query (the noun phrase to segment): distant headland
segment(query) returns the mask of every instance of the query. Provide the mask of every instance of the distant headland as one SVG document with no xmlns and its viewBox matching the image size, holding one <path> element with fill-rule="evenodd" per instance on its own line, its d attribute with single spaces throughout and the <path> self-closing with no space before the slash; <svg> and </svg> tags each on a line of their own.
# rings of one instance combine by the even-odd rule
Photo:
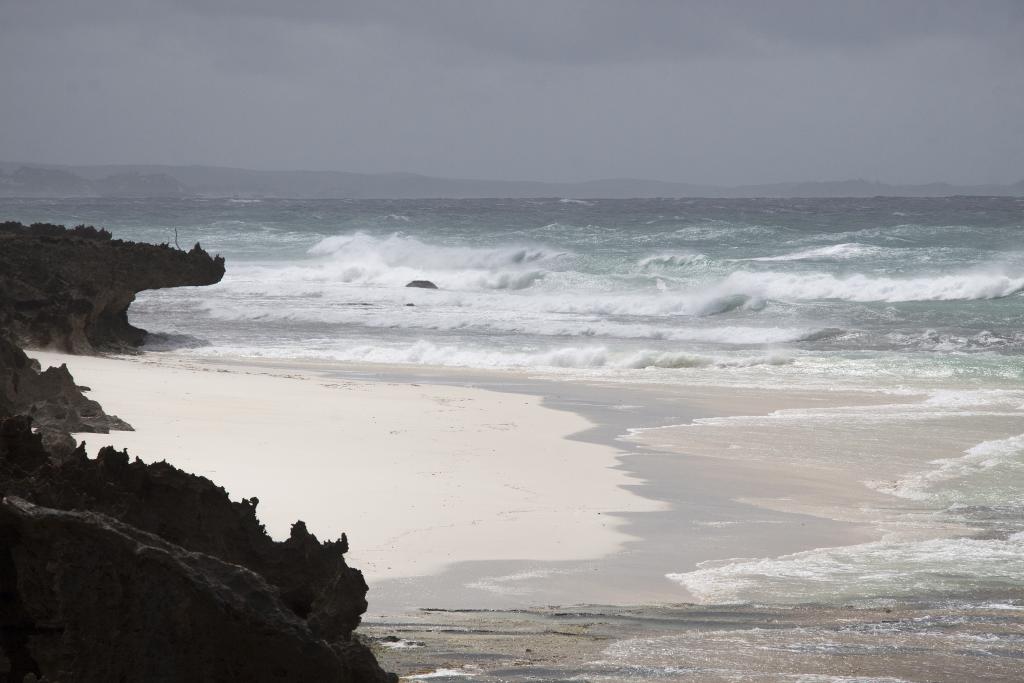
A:
<svg viewBox="0 0 1024 683">
<path fill-rule="evenodd" d="M 136 165 L 109 165 L 79 166 L 0 162 L 0 197 L 67 198 L 99 197 L 120 198 L 229 197 L 319 199 L 532 198 L 555 197 L 604 198 L 805 198 L 898 196 L 911 197 L 973 196 L 1024 196 L 1024 180 L 1011 184 L 957 185 L 940 182 L 916 185 L 895 185 L 861 179 L 813 182 L 790 182 L 726 187 L 630 178 L 603 179 L 580 182 L 554 182 L 442 178 L 410 173 L 367 174 L 336 171 L 268 171 L 209 166 Z"/>
</svg>

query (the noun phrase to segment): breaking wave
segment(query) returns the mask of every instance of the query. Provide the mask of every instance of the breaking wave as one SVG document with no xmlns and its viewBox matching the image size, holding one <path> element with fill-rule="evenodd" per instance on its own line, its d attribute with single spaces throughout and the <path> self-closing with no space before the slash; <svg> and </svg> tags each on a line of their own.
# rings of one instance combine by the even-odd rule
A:
<svg viewBox="0 0 1024 683">
<path fill-rule="evenodd" d="M 640 260 L 637 265 L 642 270 L 651 270 L 696 265 L 705 265 L 711 260 L 703 253 L 688 253 L 659 254 L 646 257 Z"/>
<path fill-rule="evenodd" d="M 550 250 L 539 246 L 515 246 L 488 248 L 430 245 L 415 238 L 396 233 L 384 238 L 375 237 L 365 233 L 326 237 L 307 251 L 313 257 L 324 257 L 317 263 L 306 266 L 316 268 L 322 277 L 347 283 L 392 286 L 403 286 L 413 279 L 428 279 L 447 289 L 521 289 L 529 287 L 545 275 L 545 264 L 566 256 L 566 252 Z"/>
<path fill-rule="evenodd" d="M 793 273 L 737 271 L 729 275 L 720 286 L 723 291 L 741 292 L 776 300 L 841 300 L 857 302 L 892 302 L 996 299 L 1019 293 L 1024 289 L 1024 276 L 995 272 L 973 271 L 934 276 L 905 278 L 875 277 L 859 274 L 842 277 L 827 273 Z"/>
<path fill-rule="evenodd" d="M 703 603 L 830 603 L 861 599 L 923 596 L 926 592 L 949 596 L 970 593 L 975 587 L 962 577 L 984 577 L 988 586 L 1015 590 L 1024 579 L 1024 534 L 1018 533 L 1003 539 L 948 538 L 911 542 L 882 541 L 842 547 L 817 549 L 774 558 L 735 561 L 719 566 L 708 563 L 693 571 L 667 574 L 667 578 L 678 583 Z"/>
<path fill-rule="evenodd" d="M 986 494 L 999 493 L 998 486 L 985 481 L 983 486 L 969 486 L 970 480 L 986 474 L 993 474 L 998 477 L 998 470 L 1024 467 L 1024 434 L 1008 438 L 985 441 L 965 451 L 962 456 L 955 458 L 946 458 L 933 461 L 934 469 L 906 477 L 890 484 L 874 483 L 874 487 L 887 493 L 912 500 L 932 500 L 948 503 L 966 503 L 989 502 L 986 500 L 975 500 L 974 493 L 980 493 L 982 498 L 988 498 Z"/>
<path fill-rule="evenodd" d="M 566 255 L 565 251 L 553 251 L 543 247 L 514 246 L 491 248 L 429 245 L 417 239 L 396 233 L 384 238 L 379 238 L 361 232 L 348 235 L 340 235 L 325 238 L 309 249 L 311 255 L 326 255 L 353 260 L 363 258 L 392 266 L 405 265 L 415 265 L 427 268 L 484 268 L 488 269 L 543 261 Z"/>
<path fill-rule="evenodd" d="M 878 247 L 857 243 L 843 243 L 841 244 L 806 249 L 775 256 L 755 257 L 740 260 L 767 262 L 804 261 L 823 260 L 843 260 L 874 255 L 882 250 Z"/>
<path fill-rule="evenodd" d="M 617 351 L 601 345 L 560 348 L 538 352 L 507 350 L 489 350 L 484 348 L 439 344 L 424 340 L 406 345 L 361 344 L 349 347 L 307 351 L 300 357 L 353 362 L 506 369 L 524 368 L 537 369 L 556 369 L 565 368 L 588 369 L 643 370 L 648 368 L 729 370 L 757 366 L 778 366 L 792 363 L 792 359 L 780 354 L 744 357 L 718 356 L 650 350 L 632 351 Z M 279 351 L 273 348 L 235 348 L 223 346 L 210 351 L 215 355 L 262 357 L 287 357 L 295 355 L 293 351 Z"/>
</svg>

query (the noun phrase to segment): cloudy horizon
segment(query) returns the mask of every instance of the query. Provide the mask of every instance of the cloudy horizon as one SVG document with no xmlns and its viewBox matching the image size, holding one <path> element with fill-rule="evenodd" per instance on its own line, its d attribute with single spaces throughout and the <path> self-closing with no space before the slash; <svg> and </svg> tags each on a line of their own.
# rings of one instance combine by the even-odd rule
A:
<svg viewBox="0 0 1024 683">
<path fill-rule="evenodd" d="M 100 0 L 96 2 L 1 0 L 0 10 L 0 87 L 6 95 L 0 137 L 2 161 L 72 164 L 198 164 L 261 169 L 335 170 L 371 173 L 403 171 L 443 177 L 567 181 L 630 176 L 712 186 L 858 178 L 900 184 L 942 181 L 960 184 L 1011 183 L 1024 179 L 1024 4 L 1011 0 L 973 4 L 949 2 L 724 2 L 720 3 L 579 1 L 511 2 L 445 0 L 431 3 L 310 0 L 283 7 L 268 0 Z"/>
</svg>

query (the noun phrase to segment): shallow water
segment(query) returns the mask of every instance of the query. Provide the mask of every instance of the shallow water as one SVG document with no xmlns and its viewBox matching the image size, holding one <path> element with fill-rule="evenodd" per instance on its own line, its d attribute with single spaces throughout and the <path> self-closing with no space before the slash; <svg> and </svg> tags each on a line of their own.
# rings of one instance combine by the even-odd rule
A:
<svg viewBox="0 0 1024 683">
<path fill-rule="evenodd" d="M 1016 682 L 1024 668 L 1024 616 L 1021 603 L 955 604 L 894 603 L 871 609 L 808 607 L 784 609 L 764 607 L 706 608 L 693 606 L 628 608 L 589 606 L 571 610 L 543 609 L 512 612 L 424 611 L 403 620 L 380 620 L 362 628 L 384 665 L 414 680 L 463 681 L 685 681 L 717 683 L 872 683 L 993 681 Z"/>
</svg>

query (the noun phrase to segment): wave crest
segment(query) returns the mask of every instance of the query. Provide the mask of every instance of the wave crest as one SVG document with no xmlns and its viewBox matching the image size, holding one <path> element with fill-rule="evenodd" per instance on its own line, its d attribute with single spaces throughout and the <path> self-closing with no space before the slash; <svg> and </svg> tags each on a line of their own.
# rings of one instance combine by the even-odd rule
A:
<svg viewBox="0 0 1024 683">
<path fill-rule="evenodd" d="M 443 288 L 456 290 L 489 289 L 523 289 L 531 286 L 546 275 L 545 263 L 565 256 L 567 252 L 550 250 L 541 246 L 513 246 L 488 248 L 430 245 L 415 238 L 396 233 L 384 238 L 358 232 L 353 234 L 327 237 L 309 249 L 308 254 L 326 259 L 316 265 L 326 279 L 335 279 L 342 282 L 391 286 L 401 286 L 414 279 L 431 280 Z"/>
<path fill-rule="evenodd" d="M 810 248 L 776 256 L 756 257 L 739 260 L 766 262 L 776 262 L 814 260 L 844 260 L 877 254 L 881 249 L 875 246 L 858 243 L 842 243 L 822 247 Z"/>
<path fill-rule="evenodd" d="M 709 257 L 704 254 L 695 252 L 685 253 L 657 254 L 640 259 L 637 264 L 641 270 L 653 270 L 669 268 L 675 268 L 696 265 L 707 265 L 710 261 Z"/>
<path fill-rule="evenodd" d="M 573 346 L 535 352 L 508 350 L 490 350 L 476 346 L 441 345 L 425 340 L 406 345 L 385 345 L 367 344 L 312 353 L 310 357 L 325 358 L 346 362 L 358 362 L 483 368 L 582 369 L 642 370 L 647 368 L 724 370 L 759 366 L 778 366 L 793 363 L 792 359 L 779 354 L 759 356 L 716 356 L 648 350 L 629 352 L 614 351 L 604 346 Z M 240 355 L 274 356 L 273 350 L 251 350 Z M 226 353 L 238 353 L 239 349 L 225 349 Z"/>
<path fill-rule="evenodd" d="M 827 273 L 792 273 L 735 271 L 720 284 L 723 290 L 778 300 L 841 300 L 857 302 L 894 302 L 972 300 L 1002 298 L 1024 291 L 1024 276 L 1013 276 L 998 272 L 975 271 L 925 277 L 900 278 L 878 277 L 856 274 L 842 277 Z"/>
</svg>

